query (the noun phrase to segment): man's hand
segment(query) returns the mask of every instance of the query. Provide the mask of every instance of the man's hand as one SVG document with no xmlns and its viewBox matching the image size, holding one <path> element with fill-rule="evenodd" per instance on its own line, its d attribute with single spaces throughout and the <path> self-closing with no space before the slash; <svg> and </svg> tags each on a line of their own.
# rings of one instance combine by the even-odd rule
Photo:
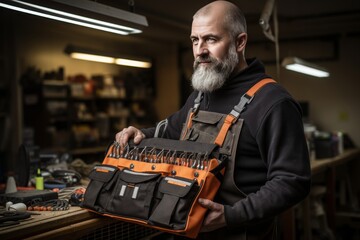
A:
<svg viewBox="0 0 360 240">
<path fill-rule="evenodd" d="M 134 143 L 137 144 L 141 142 L 141 140 L 145 138 L 145 135 L 138 129 L 134 127 L 130 126 L 130 127 L 124 129 L 116 134 L 115 138 L 122 148 L 124 148 L 128 142 L 130 138 L 132 138 L 134 139 Z"/>
<path fill-rule="evenodd" d="M 226 226 L 226 223 L 224 213 L 224 207 L 222 204 L 216 203 L 210 200 L 199 198 L 199 203 L 204 207 L 208 209 L 209 209 L 208 213 L 205 218 L 201 229 L 200 232 L 208 232 L 213 231 L 219 228 Z"/>
</svg>

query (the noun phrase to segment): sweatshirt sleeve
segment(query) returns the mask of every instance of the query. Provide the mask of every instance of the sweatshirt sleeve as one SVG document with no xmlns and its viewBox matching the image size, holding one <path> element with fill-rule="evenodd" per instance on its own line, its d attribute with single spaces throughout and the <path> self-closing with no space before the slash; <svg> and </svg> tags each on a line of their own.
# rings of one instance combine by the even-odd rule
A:
<svg viewBox="0 0 360 240">
<path fill-rule="evenodd" d="M 260 125 L 256 135 L 256 141 L 258 144 L 262 158 L 267 168 L 267 182 L 256 192 L 248 194 L 247 197 L 237 202 L 233 206 L 225 205 L 225 216 L 227 224 L 229 228 L 247 227 L 256 224 L 265 219 L 272 218 L 301 201 L 307 196 L 310 190 L 311 178 L 310 164 L 307 146 L 304 134 L 303 125 L 300 111 L 294 102 L 290 100 L 283 100 L 275 105 L 268 111 Z"/>
</svg>

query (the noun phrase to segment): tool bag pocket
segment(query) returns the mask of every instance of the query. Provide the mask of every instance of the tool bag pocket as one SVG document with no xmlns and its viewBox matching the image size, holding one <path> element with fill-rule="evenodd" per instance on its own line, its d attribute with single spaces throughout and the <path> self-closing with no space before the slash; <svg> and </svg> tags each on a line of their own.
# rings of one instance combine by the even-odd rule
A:
<svg viewBox="0 0 360 240">
<path fill-rule="evenodd" d="M 90 181 L 87 187 L 87 191 L 85 193 L 84 197 L 83 206 L 93 209 L 97 211 L 102 212 L 106 205 L 111 195 L 111 189 L 116 181 L 118 171 L 117 167 L 109 165 L 98 165 L 93 168 L 89 175 Z"/>
<path fill-rule="evenodd" d="M 162 196 L 160 201 L 157 205 L 154 211 L 151 215 L 149 219 L 149 223 L 155 225 L 176 230 L 185 229 L 185 227 L 188 215 L 194 201 L 194 200 L 198 193 L 200 188 L 198 185 L 196 180 L 191 180 L 183 178 L 177 177 L 164 177 L 160 183 L 158 191 Z"/>
<path fill-rule="evenodd" d="M 154 173 L 150 173 L 136 172 L 126 169 L 120 172 L 113 194 L 106 208 L 108 212 L 125 217 L 129 217 L 147 220 L 153 203 L 153 199 L 154 193 L 157 187 L 161 174 Z"/>
</svg>

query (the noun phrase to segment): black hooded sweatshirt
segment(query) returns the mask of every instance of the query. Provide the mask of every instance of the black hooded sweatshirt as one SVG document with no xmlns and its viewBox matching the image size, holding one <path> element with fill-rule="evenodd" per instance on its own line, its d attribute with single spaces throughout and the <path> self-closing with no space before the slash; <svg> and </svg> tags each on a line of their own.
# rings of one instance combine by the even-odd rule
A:
<svg viewBox="0 0 360 240">
<path fill-rule="evenodd" d="M 304 199 L 310 191 L 311 176 L 308 151 L 304 134 L 301 109 L 298 104 L 280 84 L 274 84 L 270 83 L 261 88 L 241 115 L 244 121 L 237 147 L 234 176 L 235 182 L 238 188 L 248 196 L 231 206 L 225 204 L 225 217 L 228 228 L 240 228 L 254 226 L 263 220 L 270 219 Z M 228 114 L 239 101 L 241 96 L 257 82 L 270 76 L 265 74 L 265 69 L 261 62 L 251 58 L 248 62 L 248 67 L 226 81 L 223 87 L 211 93 L 205 93 L 199 109 L 201 110 Z M 180 110 L 168 117 L 168 124 L 165 135 L 166 138 L 179 139 L 182 128 L 186 120 L 188 112 L 193 105 L 198 92 L 194 91 L 188 98 L 185 104 Z M 142 129 L 146 137 L 152 137 L 154 133 L 154 128 Z"/>
</svg>

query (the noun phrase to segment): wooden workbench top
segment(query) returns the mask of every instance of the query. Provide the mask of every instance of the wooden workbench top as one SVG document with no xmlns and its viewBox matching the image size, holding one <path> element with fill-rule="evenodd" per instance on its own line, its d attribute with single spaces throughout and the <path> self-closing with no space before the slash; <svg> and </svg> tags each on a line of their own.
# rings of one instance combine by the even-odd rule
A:
<svg viewBox="0 0 360 240">
<path fill-rule="evenodd" d="M 360 149 L 355 148 L 357 149 L 350 149 L 346 150 L 341 154 L 332 158 L 327 158 L 321 159 L 311 160 L 311 169 L 312 175 L 318 174 L 319 173 L 329 168 L 330 167 L 334 167 L 338 165 L 344 164 L 344 163 L 357 157 L 358 157 L 360 161 Z"/>
<path fill-rule="evenodd" d="M 76 224 L 80 224 L 84 222 L 90 221 L 95 222 L 99 221 L 99 215 L 92 213 L 78 207 L 72 207 L 68 210 L 62 211 L 35 211 L 32 213 L 37 213 L 40 215 L 33 215 L 28 219 L 22 220 L 19 224 L 0 228 L 0 239 L 4 240 L 7 239 L 39 239 L 42 234 L 60 230 L 60 229 L 64 228 L 71 232 L 71 231 L 75 232 L 74 229 Z"/>
</svg>

